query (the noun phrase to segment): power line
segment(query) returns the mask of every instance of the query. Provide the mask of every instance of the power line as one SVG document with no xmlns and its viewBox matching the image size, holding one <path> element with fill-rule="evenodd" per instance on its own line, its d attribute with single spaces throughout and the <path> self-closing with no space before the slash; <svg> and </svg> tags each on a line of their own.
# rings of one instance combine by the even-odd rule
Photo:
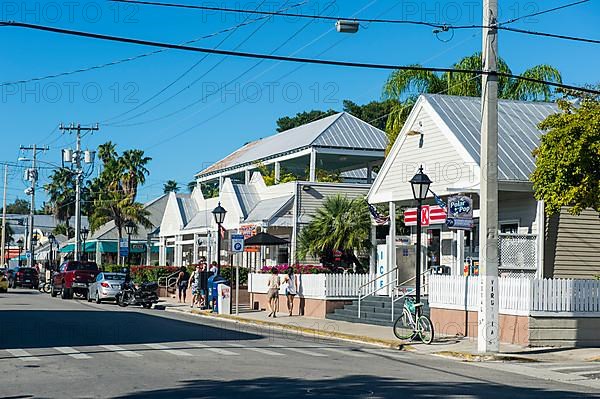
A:
<svg viewBox="0 0 600 399">
<path fill-rule="evenodd" d="M 197 47 L 138 39 L 58 28 L 41 25 L 18 22 L 2 22 L 0 26 L 19 27 L 74 36 L 92 38 L 101 40 L 180 50 L 185 51 L 215 54 L 239 57 L 311 64 L 385 70 L 412 70 L 434 72 L 444 72 L 491 75 L 502 77 L 514 78 L 531 82 L 546 84 L 551 86 L 599 95 L 600 91 L 588 88 L 569 85 L 500 72 L 433 67 L 425 67 L 357 62 L 306 58 L 257 53 L 244 52 Z"/>
<path fill-rule="evenodd" d="M 529 14 L 514 18 L 501 23 L 498 25 L 503 25 L 513 23 L 517 21 L 525 18 L 529 18 L 535 16 L 563 9 L 584 3 L 591 1 L 589 0 L 582 0 L 576 2 L 570 3 L 552 8 Z"/>
<path fill-rule="evenodd" d="M 555 38 L 573 41 L 583 42 L 596 44 L 600 44 L 600 40 L 578 37 L 570 36 L 550 33 L 534 31 L 525 30 L 521 29 L 502 26 L 497 26 L 497 29 L 502 30 L 509 31 L 526 34 L 538 36 Z"/>
</svg>

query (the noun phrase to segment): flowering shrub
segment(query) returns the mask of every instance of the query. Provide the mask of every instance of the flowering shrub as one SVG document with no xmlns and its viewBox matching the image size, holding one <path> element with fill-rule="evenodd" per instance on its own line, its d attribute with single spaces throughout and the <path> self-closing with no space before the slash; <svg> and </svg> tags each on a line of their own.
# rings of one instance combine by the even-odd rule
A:
<svg viewBox="0 0 600 399">
<path fill-rule="evenodd" d="M 332 273 L 331 269 L 327 267 L 319 265 L 300 264 L 292 265 L 295 274 L 311 274 L 328 273 Z M 286 264 L 282 264 L 275 266 L 280 274 L 286 273 L 290 265 Z M 271 273 L 272 266 L 263 266 L 260 271 L 262 273 Z"/>
</svg>

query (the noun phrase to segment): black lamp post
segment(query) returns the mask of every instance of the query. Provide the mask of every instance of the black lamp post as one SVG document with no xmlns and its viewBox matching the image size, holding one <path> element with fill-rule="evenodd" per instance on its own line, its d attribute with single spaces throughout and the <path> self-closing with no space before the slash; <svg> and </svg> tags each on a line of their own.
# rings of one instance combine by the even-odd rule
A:
<svg viewBox="0 0 600 399">
<path fill-rule="evenodd" d="M 87 260 L 86 247 L 86 241 L 90 230 L 84 227 L 80 231 L 80 238 L 82 242 L 82 249 L 81 251 L 83 260 Z"/>
<path fill-rule="evenodd" d="M 430 185 L 432 182 L 427 175 L 423 173 L 423 169 L 421 165 L 418 172 L 409 182 L 411 183 L 414 198 L 418 201 L 417 214 L 417 237 L 416 260 L 416 283 L 415 287 L 416 299 L 416 303 L 420 303 L 421 267 L 421 216 L 422 202 L 427 196 Z M 416 307 L 417 317 L 420 313 L 420 307 Z"/>
<path fill-rule="evenodd" d="M 50 245 L 49 252 L 49 262 L 50 270 L 54 270 L 54 263 L 53 265 L 54 259 L 53 246 L 56 239 L 54 235 L 52 234 L 51 233 L 48 237 L 49 247 Z"/>
<path fill-rule="evenodd" d="M 24 243 L 22 238 L 20 238 L 17 242 L 18 247 L 19 251 L 18 265 L 19 267 L 22 265 L 21 260 L 21 254 L 23 249 L 23 245 Z"/>
<path fill-rule="evenodd" d="M 128 236 L 128 246 L 127 263 L 127 267 L 130 268 L 131 252 L 131 236 L 133 233 L 136 227 L 135 223 L 131 221 L 127 221 L 124 226 L 126 232 Z"/>
<path fill-rule="evenodd" d="M 220 262 L 221 240 L 221 233 L 222 225 L 224 221 L 227 211 L 223 208 L 219 202 L 217 207 L 212 210 L 213 216 L 214 214 L 215 221 L 218 226 L 217 237 L 217 264 L 218 270 L 217 274 L 219 274 L 221 265 Z"/>
</svg>

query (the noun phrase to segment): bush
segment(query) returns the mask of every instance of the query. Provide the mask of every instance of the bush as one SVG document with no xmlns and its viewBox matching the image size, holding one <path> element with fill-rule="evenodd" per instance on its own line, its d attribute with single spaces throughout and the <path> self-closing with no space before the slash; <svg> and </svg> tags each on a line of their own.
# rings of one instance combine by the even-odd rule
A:
<svg viewBox="0 0 600 399">
<path fill-rule="evenodd" d="M 327 267 L 319 265 L 307 265 L 297 264 L 292 266 L 295 274 L 312 274 L 327 273 L 331 273 L 334 271 Z M 282 264 L 275 266 L 280 274 L 286 273 L 290 265 L 286 264 Z M 273 266 L 263 266 L 260 271 L 262 273 L 270 273 Z"/>
<path fill-rule="evenodd" d="M 224 278 L 228 280 L 233 285 L 235 282 L 235 265 L 233 269 L 228 265 L 222 265 L 220 271 L 220 275 Z M 248 281 L 248 268 L 240 267 L 239 270 L 240 285 L 247 285 Z M 231 273 L 233 273 L 233 280 L 231 274 Z"/>
</svg>

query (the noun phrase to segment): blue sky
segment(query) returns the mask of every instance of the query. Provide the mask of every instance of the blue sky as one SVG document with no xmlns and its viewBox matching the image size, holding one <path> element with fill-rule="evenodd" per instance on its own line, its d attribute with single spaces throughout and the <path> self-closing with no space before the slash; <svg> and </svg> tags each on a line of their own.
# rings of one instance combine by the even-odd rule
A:
<svg viewBox="0 0 600 399">
<path fill-rule="evenodd" d="M 100 123 L 100 131 L 83 139 L 84 147 L 94 148 L 108 139 L 118 144 L 118 149 L 141 148 L 152 158 L 147 184 L 141 189 L 139 200 L 146 201 L 160 194 L 165 180 L 175 179 L 183 186 L 200 170 L 249 141 L 274 134 L 276 118 L 311 109 L 341 109 L 344 98 L 360 103 L 381 99 L 381 87 L 389 72 L 262 61 L 210 55 L 201 62 L 202 54 L 170 50 L 125 63 L 81 73 L 21 84 L 0 86 L 1 137 L 0 160 L 15 162 L 19 156 L 19 145 L 49 145 L 51 150 L 39 157 L 42 161 L 60 163 L 60 149 L 73 145 L 73 137 L 61 134 L 56 128 L 60 122 Z M 481 48 L 480 30 L 461 30 L 438 39 L 427 27 L 383 24 L 362 26 L 358 34 L 344 35 L 336 32 L 331 22 L 298 19 L 272 18 L 251 23 L 234 31 L 198 41 L 196 46 L 213 47 L 226 38 L 219 48 L 267 54 L 280 47 L 275 54 L 406 65 L 419 63 L 424 65 L 446 67 Z M 257 16 L 98 2 L 63 2 L 3 1 L 0 10 L 2 20 L 11 20 L 174 43 L 182 43 L 234 26 Z M 0 84 L 85 68 L 155 51 L 151 48 L 7 27 L 0 29 Z M 554 65 L 561 71 L 565 82 L 576 85 L 600 82 L 600 49 L 598 45 L 500 32 L 499 52 L 515 73 L 519 73 L 531 66 L 543 63 Z M 338 0 L 328 7 L 331 1 L 310 0 L 293 10 L 308 14 L 420 20 L 456 24 L 481 24 L 481 2 L 467 0 L 454 2 L 441 1 Z M 516 22 L 513 27 L 584 37 L 599 38 L 600 5 L 596 0 L 570 8 Z M 563 1 L 530 1 L 500 0 L 500 21 L 567 3 Z M 25 197 L 21 171 L 13 170 L 9 185 L 9 201 Z M 255 9 L 261 1 L 203 1 L 201 4 Z M 281 0 L 264 2 L 261 9 L 276 10 L 302 2 Z M 190 72 L 147 104 L 139 106 L 197 63 Z M 48 174 L 48 170 L 41 170 L 42 185 Z M 158 105 L 181 90 L 180 94 Z"/>
</svg>

